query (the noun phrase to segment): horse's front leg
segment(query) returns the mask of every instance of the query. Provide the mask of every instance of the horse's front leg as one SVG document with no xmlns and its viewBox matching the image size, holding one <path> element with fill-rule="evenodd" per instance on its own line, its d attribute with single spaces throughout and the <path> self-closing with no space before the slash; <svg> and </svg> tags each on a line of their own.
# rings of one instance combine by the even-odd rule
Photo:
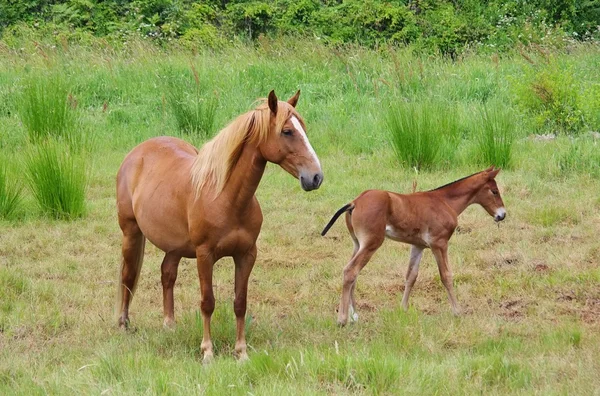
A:
<svg viewBox="0 0 600 396">
<path fill-rule="evenodd" d="M 247 305 L 247 298 L 248 280 L 256 259 L 257 249 L 255 243 L 247 252 L 238 256 L 234 256 L 235 268 L 235 291 L 234 310 L 236 317 L 236 336 L 235 351 L 240 362 L 248 359 L 246 342 L 245 337 L 245 317 Z"/>
<path fill-rule="evenodd" d="M 210 326 L 211 317 L 215 307 L 215 301 L 212 282 L 214 261 L 213 255 L 210 250 L 201 246 L 196 249 L 197 263 L 201 292 L 201 309 L 203 321 L 203 337 L 201 345 L 201 350 L 203 353 L 203 363 L 209 363 L 214 358 L 213 347 L 211 339 Z"/>
</svg>

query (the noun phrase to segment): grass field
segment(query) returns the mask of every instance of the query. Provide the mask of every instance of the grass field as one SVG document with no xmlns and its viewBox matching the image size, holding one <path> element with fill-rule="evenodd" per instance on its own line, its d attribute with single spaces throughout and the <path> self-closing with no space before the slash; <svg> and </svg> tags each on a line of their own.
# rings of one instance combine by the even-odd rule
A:
<svg viewBox="0 0 600 396">
<path fill-rule="evenodd" d="M 396 394 L 409 393 L 462 394 L 485 393 L 598 394 L 600 387 L 600 240 L 600 155 L 597 141 L 588 132 L 600 130 L 600 49 L 589 44 L 564 53 L 529 53 L 504 57 L 469 55 L 456 62 L 413 55 L 408 50 L 374 51 L 357 48 L 333 50 L 303 42 L 295 48 L 268 40 L 259 45 L 198 54 L 159 50 L 138 42 L 117 50 L 101 43 L 86 48 L 27 43 L 15 48 L 0 44 L 0 156 L 9 188 L 25 186 L 18 209 L 0 223 L 0 394 L 159 394 Z M 115 174 L 124 156 L 136 144 L 155 135 L 177 135 L 199 145 L 206 139 L 200 129 L 178 128 L 177 105 L 208 128 L 202 103 L 217 103 L 211 135 L 274 88 L 281 98 L 302 90 L 298 109 L 305 119 L 309 137 L 324 166 L 325 182 L 319 190 L 306 194 L 292 177 L 270 164 L 257 193 L 265 218 L 259 241 L 259 256 L 250 281 L 247 329 L 250 361 L 240 365 L 234 360 L 233 263 L 227 258 L 215 264 L 216 310 L 212 324 L 216 358 L 211 366 L 202 366 L 200 348 L 202 326 L 199 311 L 199 288 L 194 261 L 182 260 L 175 290 L 176 329 L 162 328 L 161 252 L 148 244 L 139 287 L 131 307 L 132 332 L 119 332 L 113 312 L 121 240 L 115 210 Z M 497 179 L 509 215 L 499 227 L 481 208 L 472 207 L 463 214 L 449 251 L 457 297 L 465 314 L 453 317 L 431 253 L 426 252 L 407 314 L 400 307 L 409 247 L 388 240 L 360 274 L 357 289 L 359 323 L 339 329 L 335 322 L 343 269 L 353 249 L 342 220 L 323 238 L 318 235 L 333 212 L 367 188 L 411 192 L 414 179 L 419 190 L 430 189 L 487 167 L 489 141 L 480 134 L 511 131 L 511 159 Z M 88 183 L 83 216 L 72 220 L 56 220 L 39 206 L 27 181 L 27 159 L 40 148 L 23 115 L 31 85 L 46 78 L 64 85 L 68 117 L 51 119 L 62 128 L 57 141 L 85 173 Z M 399 152 L 391 144 L 387 122 L 391 109 L 417 108 L 421 102 L 445 114 L 427 121 L 440 144 L 435 160 L 417 170 L 398 160 Z M 535 103 L 540 87 L 555 93 L 552 102 Z M 557 132 L 556 139 L 540 140 L 529 136 Z M 452 125 L 452 140 L 439 125 Z"/>
</svg>

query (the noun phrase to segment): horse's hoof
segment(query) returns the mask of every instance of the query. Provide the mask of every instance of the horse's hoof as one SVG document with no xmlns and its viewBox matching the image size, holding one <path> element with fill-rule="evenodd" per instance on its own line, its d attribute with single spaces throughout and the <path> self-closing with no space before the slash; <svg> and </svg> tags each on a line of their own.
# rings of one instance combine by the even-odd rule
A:
<svg viewBox="0 0 600 396">
<path fill-rule="evenodd" d="M 359 316 L 355 311 L 351 316 L 351 321 L 353 322 L 357 322 L 358 320 Z"/>
<path fill-rule="evenodd" d="M 240 364 L 242 364 L 249 361 L 250 360 L 247 353 L 245 352 L 238 354 L 237 361 Z"/>
<path fill-rule="evenodd" d="M 120 318 L 118 322 L 119 328 L 124 331 L 129 330 L 130 326 L 130 324 L 129 319 L 126 319 Z"/>
<path fill-rule="evenodd" d="M 343 327 L 347 324 L 347 320 L 338 319 L 337 324 L 339 327 Z"/>
</svg>

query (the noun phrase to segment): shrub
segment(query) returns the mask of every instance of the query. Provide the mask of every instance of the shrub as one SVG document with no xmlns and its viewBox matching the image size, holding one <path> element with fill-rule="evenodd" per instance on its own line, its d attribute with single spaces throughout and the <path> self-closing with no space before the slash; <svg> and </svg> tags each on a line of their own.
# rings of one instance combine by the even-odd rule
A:
<svg viewBox="0 0 600 396">
<path fill-rule="evenodd" d="M 515 83 L 518 103 L 525 111 L 533 115 L 538 128 L 547 129 L 553 132 L 560 132 L 568 134 L 576 134 L 580 132 L 585 124 L 584 114 L 580 107 L 579 87 L 569 66 L 562 66 L 552 59 L 547 60 L 533 66 L 526 74 L 523 82 L 519 81 Z"/>
<path fill-rule="evenodd" d="M 83 216 L 85 209 L 85 197 L 88 181 L 88 176 L 85 162 L 67 149 L 63 144 L 51 141 L 47 141 L 32 147 L 25 160 L 27 181 L 30 189 L 42 212 L 50 217 L 57 219 L 71 219 Z"/>
<path fill-rule="evenodd" d="M 3 158 L 0 162 L 0 218 L 10 219 L 14 215 L 21 201 L 22 186 L 15 180 L 10 180 L 7 164 Z"/>
<path fill-rule="evenodd" d="M 517 125 L 515 120 L 514 113 L 506 110 L 502 110 L 496 106 L 491 107 L 486 107 L 482 110 L 480 118 L 481 124 L 477 126 L 475 136 L 479 163 L 488 166 L 492 165 L 504 168 L 510 168 L 512 163 L 512 148 L 515 138 Z"/>
<path fill-rule="evenodd" d="M 394 150 L 400 161 L 410 167 L 414 167 L 418 169 L 431 168 L 448 164 L 453 160 L 459 135 L 459 128 L 455 113 L 448 106 L 438 103 L 428 102 L 397 104 L 392 107 L 387 115 L 386 122 Z"/>
</svg>

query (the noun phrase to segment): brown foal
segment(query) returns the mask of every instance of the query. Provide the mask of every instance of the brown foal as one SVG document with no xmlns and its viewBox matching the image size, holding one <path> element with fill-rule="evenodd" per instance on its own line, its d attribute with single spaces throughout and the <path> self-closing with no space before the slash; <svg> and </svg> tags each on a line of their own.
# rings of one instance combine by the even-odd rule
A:
<svg viewBox="0 0 600 396">
<path fill-rule="evenodd" d="M 338 312 L 338 325 L 346 325 L 349 314 L 352 321 L 358 320 L 354 295 L 357 276 L 386 238 L 412 245 L 402 304 L 404 309 L 408 309 L 409 294 L 416 280 L 423 251 L 426 247 L 431 249 L 437 262 L 441 280 L 447 290 L 450 303 L 454 314 L 459 314 L 459 310 L 453 289 L 452 276 L 447 256 L 448 242 L 457 227 L 458 216 L 471 204 L 480 204 L 498 222 L 505 218 L 506 212 L 495 179 L 500 169 L 491 168 L 430 191 L 407 194 L 400 194 L 379 190 L 367 190 L 337 212 L 323 230 L 322 235 L 326 233 L 341 214 L 346 212 L 346 223 L 354 244 L 354 251 L 351 259 L 343 271 L 343 290 Z"/>
<path fill-rule="evenodd" d="M 201 309 L 203 321 L 203 338 L 201 346 L 205 363 L 214 357 L 209 323 L 215 306 L 212 281 L 214 262 L 225 256 L 233 257 L 235 264 L 235 290 L 234 309 L 237 327 L 235 350 L 240 361 L 248 358 L 244 330 L 248 282 L 257 254 L 256 244 L 263 218 L 255 193 L 268 161 L 277 164 L 300 181 L 302 188 L 307 191 L 319 188 L 323 179 L 320 163 L 306 136 L 304 122 L 295 108 L 300 91 L 286 102 L 279 101 L 272 90 L 266 102 L 253 110 L 241 115 L 199 150 L 182 140 L 171 137 L 153 138 L 137 146 L 125 157 L 117 176 L 117 203 L 119 224 L 123 233 L 121 276 L 119 280 L 117 308 L 120 314 L 119 325 L 126 328 L 129 323 L 129 306 L 141 269 L 146 238 L 166 253 L 161 266 L 163 288 L 164 326 L 174 325 L 174 309 L 173 290 L 181 257 L 196 258 L 201 291 Z"/>
</svg>

